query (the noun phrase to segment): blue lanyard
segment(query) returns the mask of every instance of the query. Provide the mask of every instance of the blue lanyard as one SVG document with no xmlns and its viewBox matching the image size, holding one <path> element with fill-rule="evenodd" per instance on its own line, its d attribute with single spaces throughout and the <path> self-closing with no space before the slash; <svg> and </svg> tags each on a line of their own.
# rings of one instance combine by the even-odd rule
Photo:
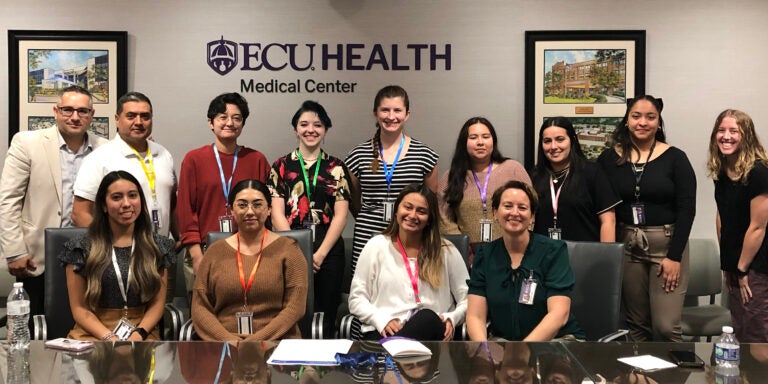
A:
<svg viewBox="0 0 768 384">
<path fill-rule="evenodd" d="M 223 345 L 219 363 L 218 366 L 217 372 L 214 381 L 214 383 L 219 383 L 219 380 L 221 376 L 225 356 L 229 358 L 231 362 L 231 354 L 228 342 L 224 342 Z"/>
<path fill-rule="evenodd" d="M 397 164 L 403 148 L 405 140 L 405 135 L 403 132 L 397 153 L 391 167 L 387 168 L 387 163 L 384 158 L 383 148 L 380 140 L 379 149 L 384 170 L 385 177 L 387 184 L 387 194 L 389 194 L 391 187 L 394 170 Z"/>
<path fill-rule="evenodd" d="M 228 205 L 227 201 L 236 167 L 238 159 L 239 146 L 236 146 L 234 153 L 234 158 L 233 162 L 232 171 L 228 181 L 225 182 L 225 178 L 223 169 L 220 157 L 217 148 L 213 142 L 212 147 L 219 169 L 222 186 L 223 191 L 225 199 L 225 206 Z"/>
</svg>

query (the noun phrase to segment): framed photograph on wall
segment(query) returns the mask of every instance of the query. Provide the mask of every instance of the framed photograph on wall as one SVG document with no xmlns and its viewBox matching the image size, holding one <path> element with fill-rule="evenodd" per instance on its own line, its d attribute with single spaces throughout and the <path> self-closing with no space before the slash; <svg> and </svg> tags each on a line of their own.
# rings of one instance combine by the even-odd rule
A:
<svg viewBox="0 0 768 384">
<path fill-rule="evenodd" d="M 59 90 L 71 85 L 79 85 L 89 90 L 93 97 L 94 116 L 90 130 L 104 138 L 113 138 L 116 131 L 114 117 L 118 97 L 127 92 L 127 31 L 53 31 L 31 30 L 8 30 L 9 59 L 9 143 L 15 133 L 19 131 L 47 128 L 54 124 L 53 107 L 57 103 Z"/>
<path fill-rule="evenodd" d="M 645 30 L 627 30 L 623 31 L 526 31 L 525 58 L 525 167 L 531 170 L 536 162 L 539 129 L 547 118 L 560 116 L 568 117 L 574 124 L 582 147 L 587 157 L 594 159 L 608 145 L 612 134 L 625 112 L 627 99 L 645 93 Z"/>
</svg>

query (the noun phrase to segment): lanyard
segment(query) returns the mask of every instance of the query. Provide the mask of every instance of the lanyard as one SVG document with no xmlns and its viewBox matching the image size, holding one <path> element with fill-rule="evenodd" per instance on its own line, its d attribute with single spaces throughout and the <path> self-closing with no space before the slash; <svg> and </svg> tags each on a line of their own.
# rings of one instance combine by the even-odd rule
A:
<svg viewBox="0 0 768 384">
<path fill-rule="evenodd" d="M 316 161 L 313 180 L 311 185 L 308 178 L 308 174 L 306 170 L 304 161 L 303 156 L 298 148 L 296 151 L 300 164 L 304 180 L 308 202 L 311 208 L 312 197 L 311 196 L 313 190 L 316 186 L 318 177 L 319 170 L 323 154 L 322 149 L 320 152 Z"/>
<path fill-rule="evenodd" d="M 656 144 L 656 140 L 654 139 L 645 163 L 644 163 L 643 167 L 639 167 L 636 165 L 640 163 L 641 156 L 638 150 L 638 163 L 631 163 L 631 168 L 635 177 L 635 184 L 634 193 L 635 201 L 639 203 L 640 189 L 640 182 L 644 173 L 646 167 L 647 167 L 651 157 Z"/>
<path fill-rule="evenodd" d="M 420 303 L 419 291 L 418 284 L 419 275 L 418 264 L 418 259 L 415 265 L 415 271 L 412 271 L 406 252 L 402 243 L 398 235 L 397 238 L 397 243 L 405 265 L 405 267 L 411 281 L 412 288 L 414 292 L 415 298 L 416 303 Z M 421 249 L 419 249 L 419 254 L 421 253 Z"/>
<path fill-rule="evenodd" d="M 554 216 L 554 224 L 557 228 L 557 221 L 558 203 L 560 194 L 565 186 L 565 180 L 561 185 L 555 193 L 553 178 L 554 180 L 554 175 L 550 175 L 550 179 L 549 182 L 551 195 L 552 205 Z M 564 179 L 566 179 L 568 175 L 569 170 L 566 170 L 566 173 Z"/>
<path fill-rule="evenodd" d="M 228 204 L 228 197 L 230 190 L 238 159 L 239 146 L 236 146 L 234 153 L 234 157 L 231 174 L 228 180 L 225 183 L 225 178 L 223 169 L 219 153 L 215 146 L 213 142 L 212 147 L 217 163 L 219 169 L 222 186 L 223 191 L 225 199 L 225 206 L 229 205 Z"/>
<path fill-rule="evenodd" d="M 495 365 L 493 357 L 492 357 L 490 349 L 487 341 L 482 341 L 484 342 L 480 342 L 476 350 L 472 356 L 471 355 L 472 358 L 476 357 L 479 353 L 481 348 L 484 347 L 489 361 L 490 361 L 492 365 Z"/>
<path fill-rule="evenodd" d="M 155 178 L 155 171 L 154 166 L 153 159 L 149 145 L 147 145 L 147 158 L 149 162 L 149 169 L 145 163 L 145 158 L 142 157 L 137 150 L 129 146 L 129 147 L 134 153 L 137 157 L 147 178 L 151 192 L 152 199 L 156 199 Z"/>
<path fill-rule="evenodd" d="M 112 254 L 111 256 L 113 265 L 118 282 L 119 289 L 121 294 L 124 301 L 124 309 L 128 309 L 128 305 L 127 292 L 130 287 L 130 281 L 132 274 L 132 269 L 129 257 L 129 261 L 128 274 L 127 279 L 129 284 L 127 287 L 123 281 L 122 276 L 117 259 L 114 244 L 112 247 Z M 135 240 L 132 239 L 131 250 L 130 256 L 134 255 L 133 254 L 135 244 Z"/>
<path fill-rule="evenodd" d="M 229 358 L 231 362 L 231 354 L 228 342 L 224 342 L 223 345 L 219 363 L 218 366 L 217 372 L 214 381 L 214 383 L 218 384 L 222 373 L 225 356 Z"/>
<path fill-rule="evenodd" d="M 384 170 L 386 180 L 387 184 L 387 194 L 389 194 L 391 187 L 393 175 L 394 170 L 397 164 L 403 148 L 405 141 L 405 135 L 403 132 L 397 153 L 391 167 L 387 168 L 387 163 L 384 158 L 383 148 L 380 140 L 379 149 Z"/>
<path fill-rule="evenodd" d="M 150 383 L 154 383 L 154 380 L 153 380 L 155 372 L 155 365 L 156 361 L 155 357 L 156 351 L 154 347 L 152 350 L 152 354 L 150 364 L 150 371 L 149 373 L 147 382 Z"/>
<path fill-rule="evenodd" d="M 481 198 L 483 209 L 483 213 L 487 213 L 487 190 L 493 163 L 492 160 L 489 164 L 487 173 L 485 177 L 483 186 L 481 187 L 479 179 L 473 169 L 472 173 L 475 182 L 479 190 Z"/>
<path fill-rule="evenodd" d="M 239 231 L 237 234 L 236 232 L 237 246 L 237 262 L 241 286 L 243 287 L 244 301 L 244 307 L 248 306 L 247 305 L 247 292 L 252 285 L 255 277 L 255 274 L 259 266 L 262 254 L 267 236 L 267 230 L 265 227 L 263 237 L 261 243 L 261 247 L 257 255 L 257 259 L 250 273 L 248 282 L 246 284 L 244 273 L 242 258 L 240 251 Z"/>
</svg>

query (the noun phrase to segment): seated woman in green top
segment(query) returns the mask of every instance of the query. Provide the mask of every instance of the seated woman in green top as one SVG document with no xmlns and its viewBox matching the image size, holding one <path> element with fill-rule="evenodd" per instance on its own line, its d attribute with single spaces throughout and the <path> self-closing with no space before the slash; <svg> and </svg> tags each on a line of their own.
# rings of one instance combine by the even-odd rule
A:
<svg viewBox="0 0 768 384">
<path fill-rule="evenodd" d="M 468 304 L 466 323 L 470 338 L 474 341 L 484 341 L 491 337 L 517 341 L 547 341 L 557 338 L 585 339 L 585 334 L 570 313 L 570 294 L 575 281 L 570 265 L 565 242 L 529 232 L 538 204 L 538 197 L 531 186 L 518 181 L 510 181 L 494 192 L 492 199 L 493 216 L 502 229 L 502 237 L 486 245 L 479 247 L 474 260 L 469 281 Z M 485 326 L 489 318 L 491 324 L 489 330 Z"/>
</svg>

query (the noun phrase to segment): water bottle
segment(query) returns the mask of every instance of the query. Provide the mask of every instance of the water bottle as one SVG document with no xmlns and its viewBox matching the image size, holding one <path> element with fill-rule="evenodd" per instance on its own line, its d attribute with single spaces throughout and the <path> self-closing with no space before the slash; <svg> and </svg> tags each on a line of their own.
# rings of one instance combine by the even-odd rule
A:
<svg viewBox="0 0 768 384">
<path fill-rule="evenodd" d="M 21 282 L 15 282 L 7 300 L 7 338 L 9 346 L 7 361 L 7 383 L 29 383 L 29 354 L 30 332 L 28 327 L 30 312 L 30 302 L 29 297 L 25 291 Z"/>
<path fill-rule="evenodd" d="M 715 382 L 719 384 L 725 384 L 740 383 L 740 378 L 739 364 L 740 360 L 740 346 L 738 341 L 734 335 L 732 327 L 728 326 L 722 326 L 723 333 L 715 345 L 715 358 L 716 362 L 715 373 Z"/>
</svg>

